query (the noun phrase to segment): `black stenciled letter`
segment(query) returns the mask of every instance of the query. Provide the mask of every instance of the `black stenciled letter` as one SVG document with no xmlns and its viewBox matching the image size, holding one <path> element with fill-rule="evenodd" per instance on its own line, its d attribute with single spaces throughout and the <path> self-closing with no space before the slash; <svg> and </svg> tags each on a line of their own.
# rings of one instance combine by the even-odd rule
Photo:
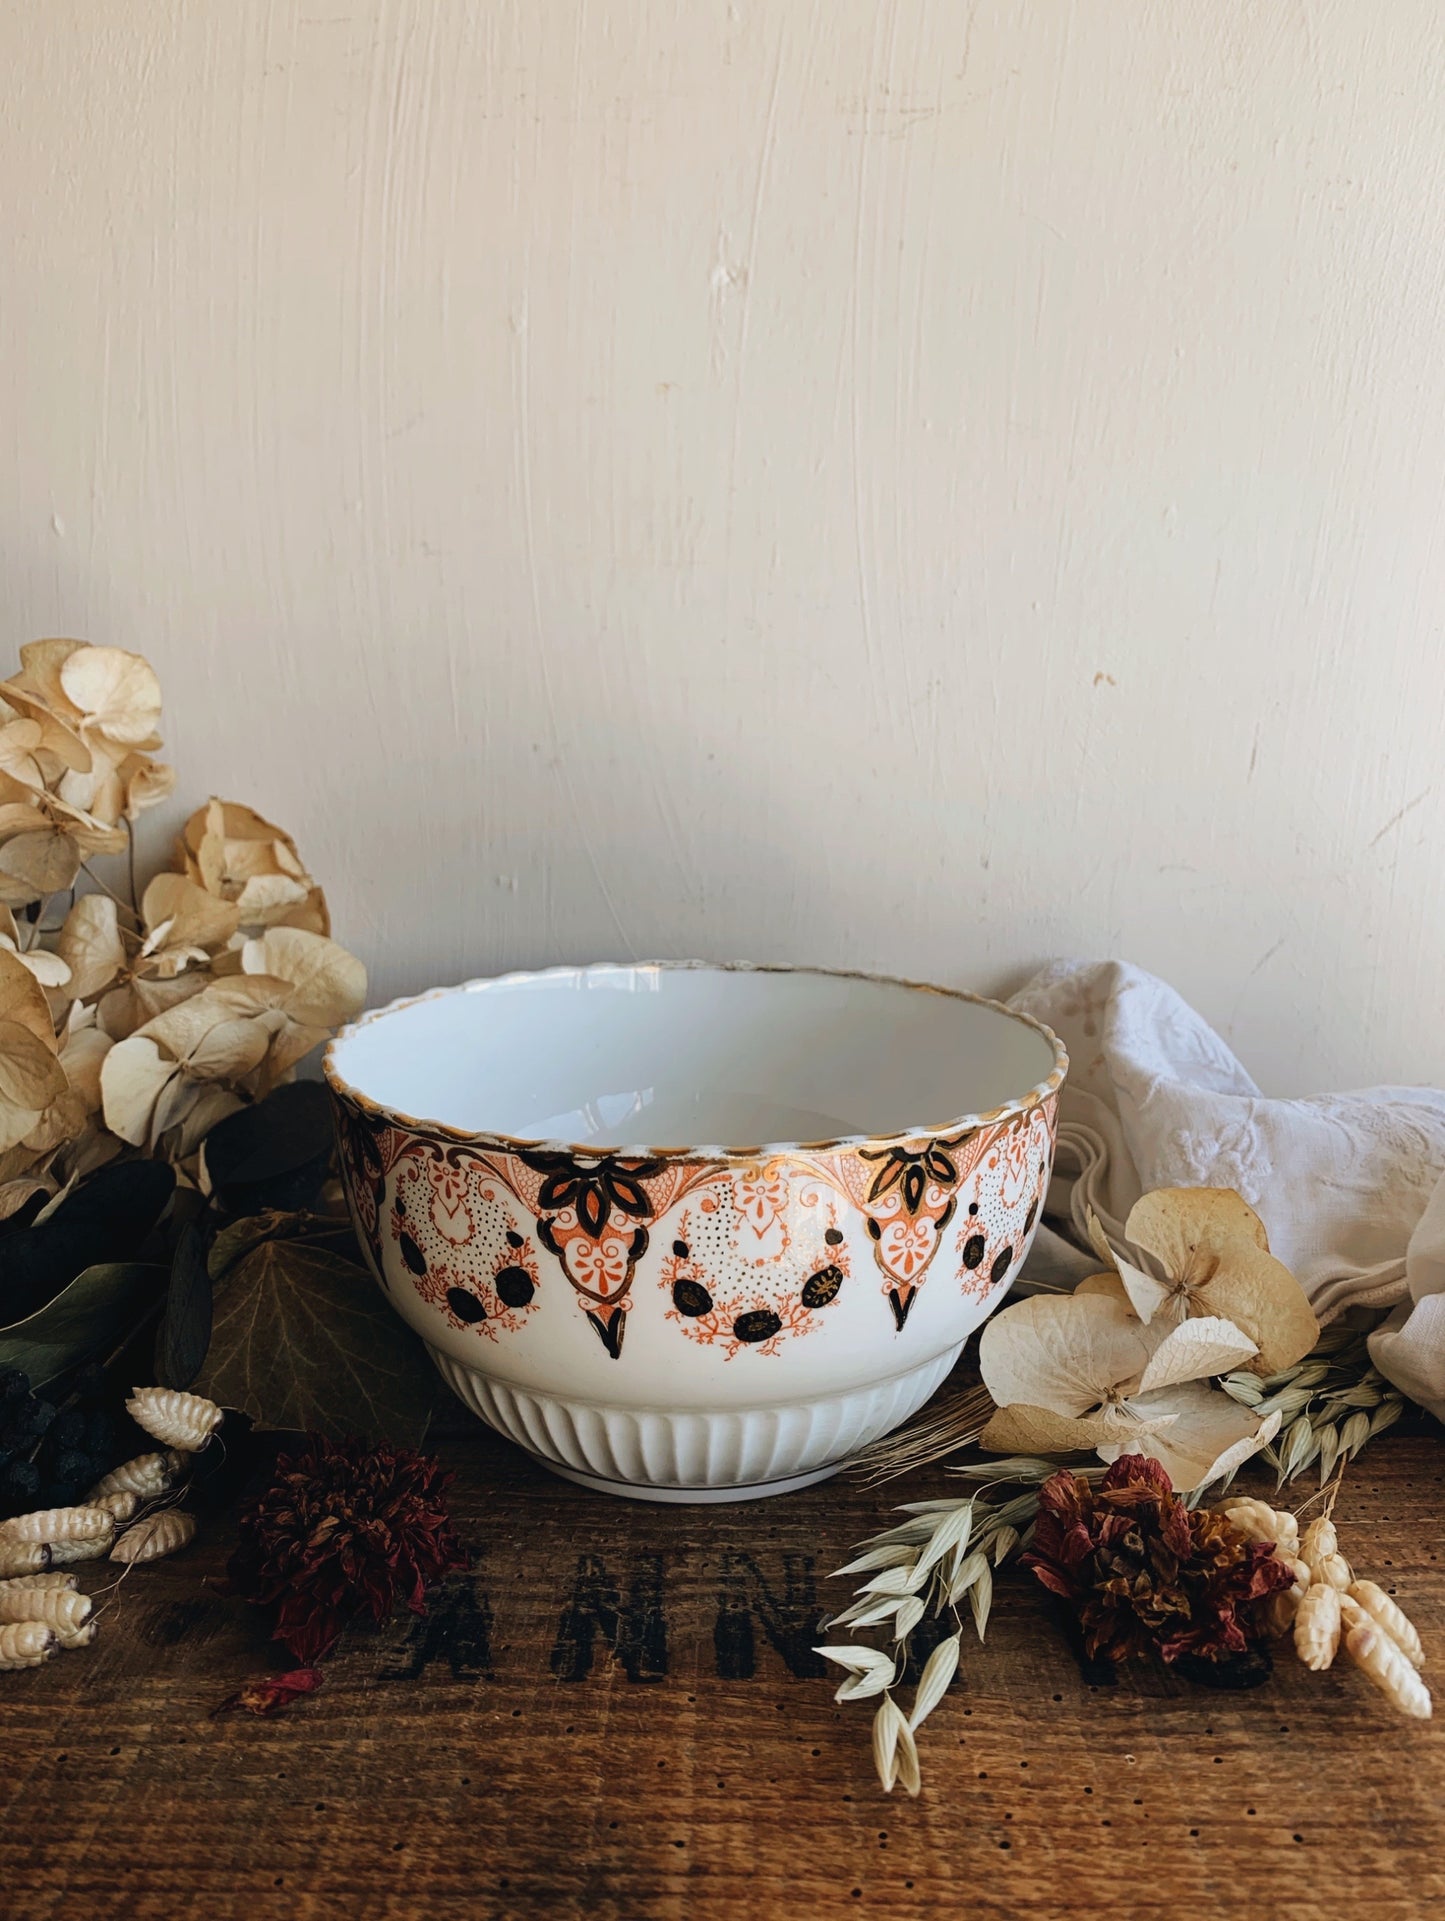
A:
<svg viewBox="0 0 1445 1921">
<path fill-rule="evenodd" d="M 642 1555 L 636 1562 L 625 1605 L 618 1585 L 599 1556 L 587 1555 L 579 1558 L 571 1597 L 562 1612 L 551 1658 L 552 1671 L 561 1682 L 580 1682 L 591 1672 L 599 1632 L 631 1682 L 649 1683 L 661 1680 L 668 1671 L 667 1635 L 663 1604 L 663 1571 L 660 1556 Z"/>
<path fill-rule="evenodd" d="M 830 1670 L 813 1651 L 819 1611 L 814 1556 L 798 1552 L 784 1552 L 781 1599 L 769 1584 L 757 1562 L 747 1553 L 725 1553 L 719 1574 L 718 1611 L 714 1629 L 715 1660 L 718 1677 L 729 1680 L 753 1678 L 756 1670 L 755 1618 L 793 1676 L 800 1679 L 819 1678 Z"/>
<path fill-rule="evenodd" d="M 446 1661 L 455 1680 L 474 1680 L 492 1674 L 491 1634 L 494 1619 L 490 1601 L 473 1576 L 463 1575 L 450 1579 L 433 1594 L 427 1614 L 414 1620 L 400 1651 L 409 1657 L 404 1664 L 383 1670 L 381 1679 L 416 1680 L 431 1663 Z"/>
</svg>

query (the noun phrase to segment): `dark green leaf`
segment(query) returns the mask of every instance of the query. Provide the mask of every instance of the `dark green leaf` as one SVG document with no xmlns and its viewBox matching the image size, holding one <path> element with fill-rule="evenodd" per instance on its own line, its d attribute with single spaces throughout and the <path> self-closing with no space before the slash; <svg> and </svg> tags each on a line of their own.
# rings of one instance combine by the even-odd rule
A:
<svg viewBox="0 0 1445 1921">
<path fill-rule="evenodd" d="M 205 1360 L 212 1329 L 212 1287 L 207 1265 L 204 1233 L 198 1221 L 190 1221 L 181 1231 L 173 1258 L 165 1309 L 156 1337 L 155 1379 L 160 1386 L 181 1389 L 189 1388 Z"/>
<path fill-rule="evenodd" d="M 21 1227 L 0 1236 L 0 1320 L 11 1322 L 36 1312 L 89 1267 L 129 1263 L 144 1250 L 144 1244 L 172 1196 L 175 1177 L 169 1165 L 156 1160 L 133 1159 L 111 1163 L 97 1171 L 61 1202 L 52 1216 L 42 1224 Z"/>
<path fill-rule="evenodd" d="M 436 1384 L 419 1342 L 403 1328 L 364 1268 L 322 1247 L 266 1237 L 235 1261 L 218 1291 L 211 1345 L 195 1389 L 226 1407 L 239 1408 L 263 1426 L 320 1431 L 332 1436 L 385 1437 L 404 1445 L 417 1445 L 423 1437 L 436 1401 Z"/>
<path fill-rule="evenodd" d="M 300 1208 L 314 1200 L 327 1178 L 332 1158 L 334 1138 L 329 1094 L 321 1082 L 299 1081 L 278 1088 L 266 1098 L 223 1119 L 206 1136 L 203 1153 L 212 1193 L 228 1213 L 252 1214 L 268 1208 Z"/>
<path fill-rule="evenodd" d="M 0 1328 L 0 1368 L 17 1367 L 29 1375 L 33 1387 L 42 1387 L 77 1363 L 106 1352 L 163 1289 L 167 1276 L 166 1268 L 151 1264 L 125 1262 L 93 1265 L 84 1270 L 48 1304 L 17 1323 Z"/>
</svg>

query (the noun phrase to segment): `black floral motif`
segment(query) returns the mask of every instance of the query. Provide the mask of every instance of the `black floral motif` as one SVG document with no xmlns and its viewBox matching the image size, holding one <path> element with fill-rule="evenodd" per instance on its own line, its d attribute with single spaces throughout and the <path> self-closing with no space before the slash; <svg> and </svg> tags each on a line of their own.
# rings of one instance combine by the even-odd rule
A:
<svg viewBox="0 0 1445 1921">
<path fill-rule="evenodd" d="M 875 1202 L 900 1187 L 904 1206 L 910 1216 L 916 1215 L 923 1201 L 929 1180 L 944 1188 L 955 1186 L 959 1179 L 959 1170 L 949 1150 L 958 1147 L 967 1136 L 960 1135 L 951 1139 L 938 1139 L 917 1150 L 893 1147 L 873 1152 L 861 1150 L 861 1158 L 882 1162 L 868 1191 L 868 1202 Z"/>
<path fill-rule="evenodd" d="M 539 1215 L 575 1206 L 579 1224 L 594 1240 L 601 1238 L 614 1210 L 635 1220 L 648 1220 L 653 1206 L 642 1183 L 664 1171 L 662 1160 L 608 1155 L 582 1157 L 544 1150 L 522 1151 L 518 1157 L 526 1166 L 543 1177 L 536 1204 Z"/>
</svg>

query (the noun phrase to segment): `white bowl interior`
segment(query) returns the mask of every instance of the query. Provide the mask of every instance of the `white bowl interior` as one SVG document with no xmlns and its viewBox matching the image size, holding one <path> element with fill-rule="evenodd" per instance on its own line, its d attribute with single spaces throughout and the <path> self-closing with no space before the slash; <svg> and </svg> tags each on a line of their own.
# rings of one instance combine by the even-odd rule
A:
<svg viewBox="0 0 1445 1921">
<path fill-rule="evenodd" d="M 1042 1033 L 988 1005 L 901 984 L 811 972 L 607 965 L 478 981 L 368 1019 L 334 1045 L 329 1061 L 338 1077 L 382 1107 L 461 1130 L 602 1146 L 742 1146 L 923 1130 L 1021 1098 L 1050 1075 L 1054 1051 Z"/>
</svg>

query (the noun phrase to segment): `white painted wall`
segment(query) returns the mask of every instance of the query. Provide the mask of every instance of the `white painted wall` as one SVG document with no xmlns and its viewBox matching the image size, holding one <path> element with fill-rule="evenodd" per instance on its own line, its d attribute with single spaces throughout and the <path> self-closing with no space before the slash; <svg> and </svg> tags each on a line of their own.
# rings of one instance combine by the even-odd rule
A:
<svg viewBox="0 0 1445 1921">
<path fill-rule="evenodd" d="M 1001 988 L 1054 953 L 1124 954 L 1172 978 L 1277 1092 L 1380 1078 L 1445 1079 L 1443 504 L 1445 497 L 1445 15 L 1434 0 L 1092 0 L 828 0 L 266 0 L 13 0 L 0 14 L 0 576 L 6 644 L 53 631 L 142 648 L 161 668 L 187 801 L 212 788 L 250 799 L 297 832 L 380 996 L 464 973 L 566 958 L 682 954 L 818 959 Z"/>
</svg>

